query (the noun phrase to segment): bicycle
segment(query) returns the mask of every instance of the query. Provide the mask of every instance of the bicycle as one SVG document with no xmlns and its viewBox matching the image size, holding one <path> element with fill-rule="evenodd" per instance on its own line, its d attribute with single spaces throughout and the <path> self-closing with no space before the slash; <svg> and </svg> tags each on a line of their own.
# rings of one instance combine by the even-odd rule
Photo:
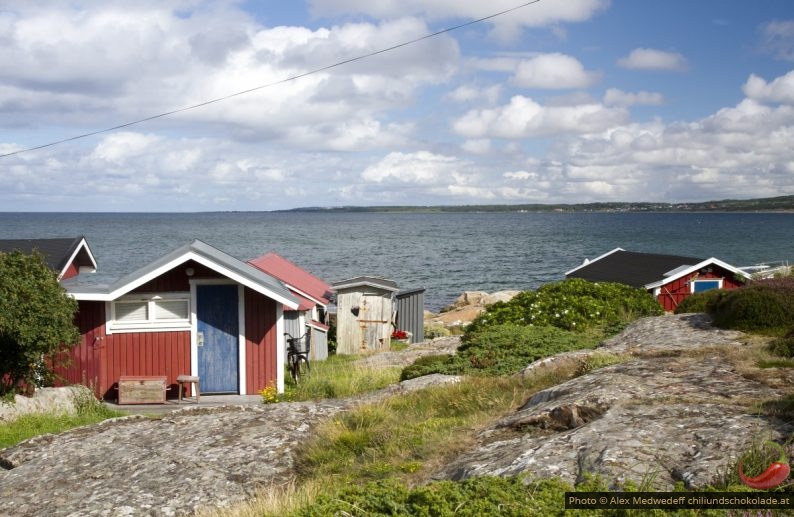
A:
<svg viewBox="0 0 794 517">
<path fill-rule="evenodd" d="M 288 333 L 283 333 L 287 338 L 288 347 L 287 350 L 287 367 L 289 368 L 290 374 L 296 384 L 298 384 L 300 379 L 308 374 L 310 370 L 309 361 L 309 345 L 306 341 L 305 351 L 302 346 L 308 332 L 297 338 L 294 337 Z"/>
</svg>

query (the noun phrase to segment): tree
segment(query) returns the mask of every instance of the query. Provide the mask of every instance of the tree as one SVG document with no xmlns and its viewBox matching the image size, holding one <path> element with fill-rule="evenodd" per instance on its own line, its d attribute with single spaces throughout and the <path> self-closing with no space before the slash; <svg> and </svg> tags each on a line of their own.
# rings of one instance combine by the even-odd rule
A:
<svg viewBox="0 0 794 517">
<path fill-rule="evenodd" d="M 30 255 L 16 251 L 9 253 L 0 253 L 0 394 L 18 390 L 23 386 L 29 387 L 40 386 L 52 380 L 51 361 L 45 360 L 79 341 L 79 332 L 74 323 L 74 316 L 77 310 L 77 302 L 68 295 L 58 282 L 56 275 L 46 264 L 42 255 L 37 252 Z"/>
</svg>

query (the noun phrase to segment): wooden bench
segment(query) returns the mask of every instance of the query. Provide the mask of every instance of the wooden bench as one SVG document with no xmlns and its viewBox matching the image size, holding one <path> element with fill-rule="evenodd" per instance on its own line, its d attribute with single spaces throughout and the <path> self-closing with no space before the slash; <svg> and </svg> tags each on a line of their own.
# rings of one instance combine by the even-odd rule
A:
<svg viewBox="0 0 794 517">
<path fill-rule="evenodd" d="M 118 404 L 164 404 L 166 400 L 167 380 L 167 376 L 120 376 L 118 384 Z"/>
<path fill-rule="evenodd" d="M 183 375 L 179 375 L 176 380 L 178 384 L 178 402 L 180 405 L 182 401 L 183 385 L 188 384 L 192 385 L 194 391 L 196 396 L 196 403 L 198 404 L 200 401 L 199 380 L 199 376 Z"/>
</svg>

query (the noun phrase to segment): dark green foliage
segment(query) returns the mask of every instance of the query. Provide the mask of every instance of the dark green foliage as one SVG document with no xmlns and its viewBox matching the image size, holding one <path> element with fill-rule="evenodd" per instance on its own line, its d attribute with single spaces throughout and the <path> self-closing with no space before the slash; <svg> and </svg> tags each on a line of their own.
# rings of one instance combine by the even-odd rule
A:
<svg viewBox="0 0 794 517">
<path fill-rule="evenodd" d="M 741 288 L 724 292 L 710 307 L 710 313 L 713 317 L 715 326 L 723 328 L 755 332 L 770 335 L 783 335 L 790 329 L 794 327 L 794 278 L 784 278 L 758 281 Z"/>
<path fill-rule="evenodd" d="M 467 333 L 463 343 L 455 356 L 426 357 L 418 359 L 414 364 L 404 369 L 401 376 L 403 380 L 433 373 L 497 376 L 517 373 L 533 361 L 563 352 L 595 347 L 598 340 L 583 334 L 571 332 L 548 326 L 541 327 L 506 324 L 486 328 L 475 334 Z"/>
<path fill-rule="evenodd" d="M 491 326 L 507 324 L 534 326 L 553 326 L 563 329 L 581 332 L 596 327 L 606 327 L 641 317 L 663 314 L 658 302 L 647 291 L 616 283 L 600 282 L 596 283 L 574 278 L 547 284 L 534 291 L 524 291 L 508 302 L 499 302 L 490 306 L 467 327 L 465 336 L 469 336 Z"/>
<path fill-rule="evenodd" d="M 563 493 L 574 488 L 557 479 L 541 480 L 527 486 L 521 478 L 479 477 L 459 482 L 440 481 L 411 489 L 400 483 L 392 481 L 375 482 L 364 485 L 351 485 L 333 496 L 321 496 L 312 504 L 298 511 L 295 515 L 302 516 L 349 515 L 354 516 L 479 516 L 487 515 L 517 516 L 529 516 L 564 515 Z"/>
<path fill-rule="evenodd" d="M 794 328 L 792 328 L 786 335 L 771 342 L 769 346 L 770 351 L 775 354 L 783 357 L 792 358 L 794 357 Z"/>
<path fill-rule="evenodd" d="M 454 356 L 446 355 L 438 356 L 426 356 L 417 358 L 412 365 L 407 367 L 402 370 L 400 379 L 401 381 L 436 373 L 451 375 L 458 375 L 463 373 L 462 363 L 454 359 Z"/>
<path fill-rule="evenodd" d="M 19 252 L 0 253 L 0 392 L 16 390 L 23 383 L 30 387 L 48 383 L 51 377 L 51 371 L 45 358 L 78 341 L 80 335 L 72 322 L 78 305 L 58 283 L 56 276 L 48 267 L 40 254 L 27 255 Z"/>
<path fill-rule="evenodd" d="M 575 487 L 557 478 L 532 480 L 523 476 L 507 478 L 486 476 L 471 478 L 461 481 L 438 481 L 412 488 L 393 481 L 372 482 L 365 485 L 351 484 L 334 495 L 322 495 L 311 504 L 291 514 L 299 517 L 340 516 L 402 516 L 475 517 L 495 515 L 502 516 L 564 516 L 568 515 L 627 516 L 725 516 L 725 510 L 631 510 L 615 509 L 593 510 L 565 510 L 565 492 L 602 492 L 609 491 L 607 484 L 599 477 L 590 477 L 583 483 Z M 629 482 L 620 489 L 627 492 L 654 491 L 648 487 L 637 486 Z M 745 487 L 731 484 L 726 490 L 735 491 L 750 491 Z M 685 493 L 681 486 L 677 485 L 674 491 Z"/>
<path fill-rule="evenodd" d="M 709 313 L 714 304 L 726 293 L 726 291 L 717 289 L 712 289 L 707 291 L 692 294 L 681 302 L 674 311 L 675 314 L 692 313 Z"/>
</svg>

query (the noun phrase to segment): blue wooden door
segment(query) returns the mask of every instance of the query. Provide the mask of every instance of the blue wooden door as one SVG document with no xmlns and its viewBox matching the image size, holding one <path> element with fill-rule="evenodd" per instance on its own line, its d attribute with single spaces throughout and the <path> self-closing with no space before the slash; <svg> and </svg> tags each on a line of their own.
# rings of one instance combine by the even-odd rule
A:
<svg viewBox="0 0 794 517">
<path fill-rule="evenodd" d="M 197 296 L 197 331 L 198 373 L 200 380 L 200 389 L 202 393 L 237 393 L 239 389 L 238 381 L 239 361 L 238 287 L 234 285 L 198 285 L 196 290 Z"/>
</svg>

